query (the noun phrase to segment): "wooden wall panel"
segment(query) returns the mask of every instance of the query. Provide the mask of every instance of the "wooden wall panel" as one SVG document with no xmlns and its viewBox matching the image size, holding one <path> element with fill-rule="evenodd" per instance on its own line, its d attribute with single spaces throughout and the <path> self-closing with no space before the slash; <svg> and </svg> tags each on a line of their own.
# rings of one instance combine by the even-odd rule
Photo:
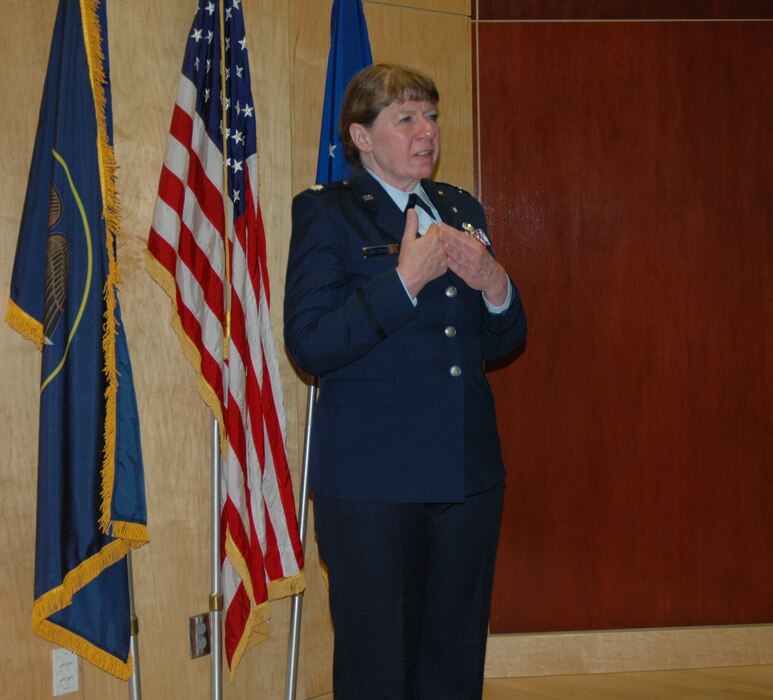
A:
<svg viewBox="0 0 773 700">
<path fill-rule="evenodd" d="M 436 80 L 440 94 L 440 115 L 442 134 L 442 154 L 435 177 L 468 188 L 472 187 L 472 152 L 470 0 L 426 0 L 412 3 L 415 7 L 407 7 L 407 2 L 370 2 L 363 2 L 374 61 L 403 63 L 426 71 Z M 329 6 L 316 0 L 296 0 L 294 17 L 293 62 L 293 187 L 296 192 L 310 186 L 315 176 L 319 137 L 319 116 L 323 98 L 329 38 Z M 451 45 L 454 51 L 445 50 Z"/>
<path fill-rule="evenodd" d="M 773 1 L 767 0 L 671 0 L 477 0 L 477 17 L 482 20 L 608 20 L 701 19 L 764 19 L 773 17 Z"/>
<path fill-rule="evenodd" d="M 513 366 L 492 375 L 509 472 L 505 523 L 498 562 L 492 633 L 773 622 L 773 555 L 768 544 L 773 536 L 770 373 L 769 322 L 773 308 L 771 289 L 769 116 L 773 93 L 769 70 L 773 34 L 768 23 L 480 23 L 479 55 L 481 194 L 490 216 L 497 248 L 521 285 L 530 322 L 530 337 L 524 354 Z"/>
<path fill-rule="evenodd" d="M 628 671 L 653 671 L 671 669 L 741 667 L 773 664 L 773 624 L 742 626 L 703 627 L 530 634 L 496 634 L 489 637 L 484 674 L 489 678 L 607 673 L 620 673 Z M 682 697 L 675 689 L 676 697 Z"/>
<path fill-rule="evenodd" d="M 371 30 L 371 42 L 375 61 L 403 63 L 413 66 L 430 74 L 436 82 L 440 96 L 439 113 L 442 141 L 440 158 L 434 178 L 468 189 L 472 188 L 472 118 L 470 97 L 471 93 L 471 41 L 469 16 L 446 13 L 388 7 L 375 2 L 365 4 L 369 28 L 374 26 L 378 31 Z"/>
<path fill-rule="evenodd" d="M 31 618 L 34 565 L 36 479 L 40 358 L 33 345 L 16 334 L 3 322 L 0 326 L 0 432 L 4 458 L 0 464 L 0 508 L 2 515 L 0 542 L 0 613 L 8 631 L 0 637 L 0 673 L 8 698 L 45 698 L 51 695 L 51 646 L 32 635 Z M 31 5 L 13 1 L 4 4 L 0 33 L 4 70 L 0 71 L 0 92 L 5 96 L 1 110 L 0 152 L 4 166 L 0 170 L 0 189 L 3 205 L 0 210 L 0 295 L 7 296 L 14 257 L 22 204 L 34 141 L 39 107 L 54 20 L 52 2 Z M 19 28 L 32 26 L 40 28 L 32 34 Z M 6 303 L 3 299 L 0 310 L 5 317 Z M 10 66 L 25 68 L 11 71 Z"/>
<path fill-rule="evenodd" d="M 134 370 L 143 439 L 151 543 L 134 554 L 135 591 L 139 616 L 142 683 L 145 697 L 202 699 L 210 696 L 209 659 L 188 659 L 187 618 L 209 607 L 209 416 L 196 394 L 194 376 L 169 325 L 170 302 L 144 270 L 143 257 L 184 48 L 196 3 L 138 0 L 132 3 L 108 2 L 116 150 L 120 168 L 118 182 L 124 213 L 118 256 L 122 275 L 121 304 Z M 329 39 L 330 2 L 312 0 L 244 0 L 259 132 L 260 184 L 272 285 L 272 320 L 284 385 L 288 424 L 288 453 L 298 487 L 306 387 L 295 374 L 282 348 L 281 313 L 292 193 L 311 185 L 315 171 L 321 103 Z M 0 537 L 0 616 L 9 631 L 0 638 L 0 675 L 4 684 L 1 696 L 34 700 L 51 697 L 51 646 L 31 632 L 36 475 L 39 356 L 33 347 L 0 322 L 0 442 L 6 450 L 0 473 L 3 528 Z M 376 58 L 415 64 L 438 77 L 447 119 L 440 176 L 469 187 L 472 179 L 469 0 L 396 0 L 364 4 Z M 7 295 L 57 1 L 4 0 L 0 35 L 5 65 L 20 69 L 0 71 L 2 102 L 0 145 L 4 166 L 0 172 L 0 294 Z M 307 556 L 308 590 L 305 597 L 298 698 L 314 697 L 331 689 L 331 633 L 326 597 L 312 536 Z M 260 697 L 269 700 L 283 698 L 290 601 L 273 604 L 272 639 L 246 654 L 234 685 L 225 684 L 225 699 Z M 81 662 L 81 691 L 67 697 L 124 698 L 127 686 Z M 456 50 L 446 52 L 449 36 Z"/>
<path fill-rule="evenodd" d="M 381 5 L 395 7 L 403 7 L 418 10 L 425 10 L 445 14 L 456 14 L 469 18 L 471 13 L 471 0 L 363 0 L 363 5 L 367 8 L 368 5 Z M 375 29 L 378 33 L 382 33 L 383 28 L 376 25 Z M 396 44 L 400 43 L 399 35 L 391 37 L 396 40 Z M 373 28 L 369 21 L 369 29 Z"/>
</svg>

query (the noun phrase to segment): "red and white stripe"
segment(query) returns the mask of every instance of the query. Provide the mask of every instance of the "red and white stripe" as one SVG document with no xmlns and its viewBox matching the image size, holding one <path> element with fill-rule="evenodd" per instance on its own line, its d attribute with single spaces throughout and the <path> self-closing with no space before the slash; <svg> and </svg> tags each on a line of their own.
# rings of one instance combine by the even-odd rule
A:
<svg viewBox="0 0 773 700">
<path fill-rule="evenodd" d="M 264 606 L 270 599 L 301 590 L 303 557 L 297 525 L 293 493 L 285 447 L 286 423 L 279 372 L 270 323 L 265 238 L 257 195 L 257 157 L 253 154 L 246 162 L 246 212 L 232 224 L 230 233 L 231 322 L 227 361 L 223 351 L 226 271 L 224 237 L 223 156 L 196 112 L 196 86 L 182 75 L 160 179 L 159 191 L 147 251 L 163 269 L 162 287 L 174 289 L 176 310 L 185 342 L 194 346 L 200 360 L 195 368 L 206 389 L 202 393 L 219 421 L 225 441 L 221 482 L 223 497 L 221 517 L 223 535 L 221 553 L 225 615 L 225 655 L 233 675 L 243 652 L 266 636 L 259 626 L 271 616 Z M 230 221 L 233 203 L 226 197 Z"/>
</svg>

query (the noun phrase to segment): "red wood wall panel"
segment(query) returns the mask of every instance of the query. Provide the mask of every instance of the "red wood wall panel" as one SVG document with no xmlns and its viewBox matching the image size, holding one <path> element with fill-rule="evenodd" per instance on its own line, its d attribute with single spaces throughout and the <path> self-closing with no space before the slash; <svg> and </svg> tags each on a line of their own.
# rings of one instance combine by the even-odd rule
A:
<svg viewBox="0 0 773 700">
<path fill-rule="evenodd" d="M 519 360 L 492 374 L 508 474 L 505 515 L 497 567 L 491 631 L 499 633 L 773 622 L 773 402 L 771 398 L 773 291 L 773 181 L 771 155 L 773 24 L 757 22 L 526 23 L 481 23 L 478 27 L 480 194 L 489 215 L 495 248 L 521 286 L 530 326 L 528 345 Z"/>
<path fill-rule="evenodd" d="M 764 19 L 773 17 L 773 0 L 478 0 L 472 3 L 479 19 L 486 20 L 550 20 L 669 19 Z"/>
</svg>

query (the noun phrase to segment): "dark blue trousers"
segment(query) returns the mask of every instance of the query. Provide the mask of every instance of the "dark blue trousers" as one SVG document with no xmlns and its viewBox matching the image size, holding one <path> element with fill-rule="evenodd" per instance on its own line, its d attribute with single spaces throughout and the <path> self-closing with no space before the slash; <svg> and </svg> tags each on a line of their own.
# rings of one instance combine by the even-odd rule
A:
<svg viewBox="0 0 773 700">
<path fill-rule="evenodd" d="M 320 554 L 328 569 L 330 606 L 335 632 L 334 655 L 334 700 L 479 700 L 482 695 L 483 674 L 495 557 L 501 519 L 503 488 L 501 484 L 484 493 L 468 497 L 462 504 L 386 504 L 343 501 L 314 496 L 316 530 Z"/>
</svg>

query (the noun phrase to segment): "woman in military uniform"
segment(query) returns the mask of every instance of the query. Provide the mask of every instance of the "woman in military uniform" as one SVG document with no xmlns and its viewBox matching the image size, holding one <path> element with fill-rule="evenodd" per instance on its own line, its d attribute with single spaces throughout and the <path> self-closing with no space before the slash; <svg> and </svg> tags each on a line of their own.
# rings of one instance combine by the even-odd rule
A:
<svg viewBox="0 0 773 700">
<path fill-rule="evenodd" d="M 292 235 L 285 290 L 285 342 L 299 369 L 320 379 L 311 438 L 309 483 L 313 494 L 318 547 L 328 570 L 330 607 L 335 629 L 334 686 L 335 700 L 480 699 L 495 555 L 501 514 L 504 473 L 492 396 L 482 364 L 511 353 L 526 341 L 526 321 L 516 285 L 491 253 L 483 207 L 465 190 L 430 180 L 440 149 L 437 88 L 428 76 L 407 67 L 381 64 L 369 67 L 353 77 L 343 101 L 340 130 L 346 153 L 356 172 L 351 179 L 308 190 L 294 198 Z"/>
</svg>

